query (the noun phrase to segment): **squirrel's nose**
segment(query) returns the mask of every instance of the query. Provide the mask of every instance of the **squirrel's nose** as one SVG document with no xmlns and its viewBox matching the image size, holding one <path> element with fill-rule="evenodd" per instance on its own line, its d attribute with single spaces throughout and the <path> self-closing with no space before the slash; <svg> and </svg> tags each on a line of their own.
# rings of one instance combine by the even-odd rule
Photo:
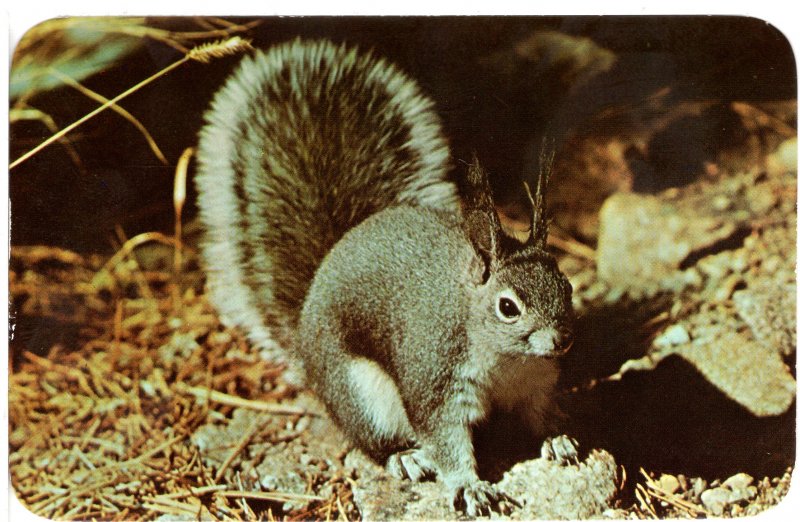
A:
<svg viewBox="0 0 800 522">
<path fill-rule="evenodd" d="M 571 347 L 574 341 L 574 336 L 571 330 L 562 326 L 557 329 L 557 333 L 555 337 L 554 342 L 555 351 L 562 354 L 567 352 Z"/>
</svg>

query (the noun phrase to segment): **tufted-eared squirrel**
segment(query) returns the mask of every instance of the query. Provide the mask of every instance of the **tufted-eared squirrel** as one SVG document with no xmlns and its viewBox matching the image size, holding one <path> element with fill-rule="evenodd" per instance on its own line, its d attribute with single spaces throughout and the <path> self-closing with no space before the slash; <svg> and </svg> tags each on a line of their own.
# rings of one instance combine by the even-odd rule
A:
<svg viewBox="0 0 800 522">
<path fill-rule="evenodd" d="M 485 174 L 476 161 L 467 169 L 465 190 L 460 199 L 451 177 L 450 152 L 432 103 L 413 80 L 385 61 L 351 47 L 320 41 L 295 40 L 245 58 L 214 98 L 199 139 L 198 203 L 205 234 L 202 250 L 211 298 L 225 320 L 240 327 L 276 360 L 298 359 L 309 383 L 349 439 L 394 474 L 416 480 L 436 474 L 451 491 L 454 504 L 471 516 L 489 513 L 505 496 L 477 477 L 470 428 L 495 408 L 515 413 L 539 436 L 553 435 L 560 415 L 555 399 L 559 355 L 571 345 L 571 286 L 545 248 L 548 231 L 543 198 L 549 169 L 543 169 L 531 199 L 531 235 L 523 243 L 502 231 Z"/>
</svg>

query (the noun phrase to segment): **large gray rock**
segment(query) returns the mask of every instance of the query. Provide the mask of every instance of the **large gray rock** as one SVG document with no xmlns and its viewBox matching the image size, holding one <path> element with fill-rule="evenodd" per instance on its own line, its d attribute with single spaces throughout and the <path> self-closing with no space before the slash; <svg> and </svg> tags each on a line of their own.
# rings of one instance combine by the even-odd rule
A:
<svg viewBox="0 0 800 522">
<path fill-rule="evenodd" d="M 796 351 L 796 212 L 795 207 L 796 177 L 760 170 L 671 190 L 655 195 L 617 194 L 609 198 L 602 208 L 597 258 L 597 277 L 617 294 L 627 293 L 635 297 L 662 292 L 672 293 L 675 302 L 661 332 L 656 335 L 645 357 L 624 362 L 618 375 L 630 370 L 648 370 L 675 353 L 696 367 L 709 382 L 757 416 L 782 415 L 794 402 L 797 384 L 785 359 Z"/>
<path fill-rule="evenodd" d="M 512 512 L 510 518 L 522 520 L 543 519 L 584 519 L 601 516 L 603 512 L 610 508 L 617 491 L 617 466 L 614 459 L 608 452 L 593 450 L 585 460 L 577 464 L 564 466 L 550 460 L 536 459 L 519 463 L 506 473 L 497 486 L 521 503 L 522 507 Z"/>
<path fill-rule="evenodd" d="M 608 198 L 601 209 L 597 256 L 598 277 L 612 286 L 636 293 L 651 293 L 659 289 L 682 290 L 680 273 L 686 264 L 692 265 L 691 258 L 739 234 L 745 226 L 741 215 L 728 211 L 721 213 L 697 198 L 676 199 L 671 200 L 664 196 L 653 196 L 628 193 L 618 193 Z"/>
<path fill-rule="evenodd" d="M 519 463 L 505 473 L 497 487 L 522 505 L 505 517 L 493 513 L 492 518 L 519 520 L 540 519 L 582 519 L 601 516 L 603 512 L 609 509 L 617 491 L 617 466 L 612 456 L 604 451 L 592 451 L 585 460 L 573 465 L 562 465 L 557 462 L 540 458 Z M 415 483 L 394 478 L 358 452 L 351 452 L 344 463 L 356 469 L 358 474 L 353 491 L 355 504 L 364 520 L 454 520 L 460 517 L 450 506 L 449 493 L 440 482 Z"/>
</svg>

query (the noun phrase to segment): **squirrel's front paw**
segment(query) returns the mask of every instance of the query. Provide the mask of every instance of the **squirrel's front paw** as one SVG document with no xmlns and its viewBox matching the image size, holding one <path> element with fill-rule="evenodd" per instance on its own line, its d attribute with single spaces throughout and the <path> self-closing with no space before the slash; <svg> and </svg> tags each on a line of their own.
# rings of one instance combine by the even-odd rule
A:
<svg viewBox="0 0 800 522">
<path fill-rule="evenodd" d="M 566 435 L 559 435 L 559 436 L 547 438 L 542 445 L 541 452 L 541 458 L 553 461 L 558 464 L 563 466 L 576 463 L 578 462 L 578 444 L 576 440 Z"/>
<path fill-rule="evenodd" d="M 502 514 L 508 514 L 511 510 L 512 505 L 519 505 L 516 501 L 504 493 L 497 490 L 490 484 L 484 481 L 480 481 L 463 486 L 456 489 L 452 501 L 453 507 L 457 510 L 463 511 L 468 517 L 472 518 L 483 515 L 488 516 L 493 511 Z"/>
<path fill-rule="evenodd" d="M 416 448 L 410 450 L 402 451 L 391 455 L 388 459 L 386 465 L 386 469 L 391 475 L 401 479 L 407 478 L 415 482 L 425 479 L 433 478 L 436 474 L 435 467 L 432 461 L 430 461 L 423 450 Z"/>
</svg>

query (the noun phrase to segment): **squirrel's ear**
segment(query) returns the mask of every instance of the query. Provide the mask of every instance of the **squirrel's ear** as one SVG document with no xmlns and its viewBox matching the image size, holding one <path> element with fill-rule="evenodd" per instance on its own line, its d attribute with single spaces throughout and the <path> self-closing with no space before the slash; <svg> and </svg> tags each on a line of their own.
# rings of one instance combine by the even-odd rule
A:
<svg viewBox="0 0 800 522">
<path fill-rule="evenodd" d="M 484 279 L 488 278 L 488 274 L 494 261 L 498 258 L 500 245 L 501 226 L 494 204 L 486 173 L 474 157 L 472 164 L 468 167 L 464 197 L 464 226 L 466 233 L 477 253 L 484 261 L 486 268 Z"/>
<path fill-rule="evenodd" d="M 539 159 L 539 175 L 537 181 L 535 193 L 532 194 L 529 186 L 525 182 L 525 187 L 531 206 L 530 234 L 525 244 L 526 247 L 539 248 L 544 249 L 546 246 L 548 233 L 549 223 L 546 216 L 547 210 L 545 200 L 545 195 L 547 187 L 552 171 L 554 155 L 552 148 L 552 144 L 544 140 Z"/>
</svg>

